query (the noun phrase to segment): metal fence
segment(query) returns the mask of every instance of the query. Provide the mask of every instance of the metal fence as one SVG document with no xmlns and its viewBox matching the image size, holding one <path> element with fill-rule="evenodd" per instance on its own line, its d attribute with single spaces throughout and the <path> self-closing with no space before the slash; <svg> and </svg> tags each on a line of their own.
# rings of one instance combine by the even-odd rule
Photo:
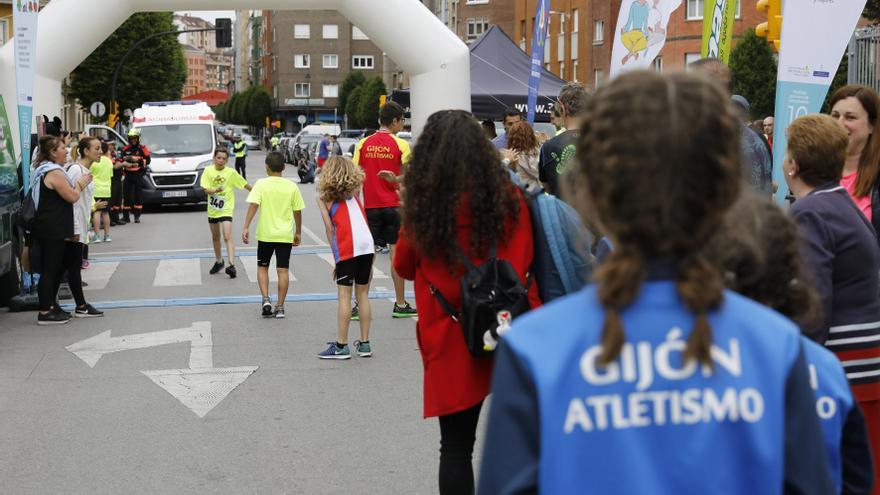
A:
<svg viewBox="0 0 880 495">
<path fill-rule="evenodd" d="M 848 84 L 860 84 L 872 87 L 876 91 L 880 92 L 880 26 L 871 26 L 856 30 L 850 41 L 848 49 Z"/>
</svg>

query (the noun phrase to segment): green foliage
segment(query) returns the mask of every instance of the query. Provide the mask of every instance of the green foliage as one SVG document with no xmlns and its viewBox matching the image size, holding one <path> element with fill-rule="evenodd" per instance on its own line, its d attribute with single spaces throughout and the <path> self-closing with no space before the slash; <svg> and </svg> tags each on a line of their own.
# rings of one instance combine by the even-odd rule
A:
<svg viewBox="0 0 880 495">
<path fill-rule="evenodd" d="M 252 86 L 243 93 L 233 93 L 225 103 L 217 106 L 215 110 L 219 120 L 229 123 L 259 127 L 264 126 L 266 117 L 270 115 L 272 108 L 272 98 L 263 86 Z"/>
<path fill-rule="evenodd" d="M 362 90 L 357 110 L 359 120 L 362 126 L 374 129 L 378 128 L 379 97 L 387 92 L 384 82 L 379 76 L 369 79 L 365 85 L 361 86 Z"/>
<path fill-rule="evenodd" d="M 752 118 L 761 118 L 774 114 L 777 70 L 773 52 L 769 45 L 764 39 L 757 36 L 752 28 L 744 32 L 731 53 L 730 57 L 729 66 L 734 75 L 735 81 L 734 93 L 744 96 L 750 102 Z"/>
<path fill-rule="evenodd" d="M 829 89 L 822 109 L 822 113 L 830 113 L 829 101 L 831 97 L 840 87 L 845 86 L 848 82 L 848 57 L 847 53 L 844 53 L 841 63 Z"/>
<path fill-rule="evenodd" d="M 345 112 L 348 117 L 348 125 L 352 128 L 360 128 L 364 126 L 359 117 L 359 108 L 364 86 L 356 86 L 350 93 L 346 101 Z"/>
<path fill-rule="evenodd" d="M 175 36 L 167 35 L 148 41 L 132 53 L 122 67 L 117 84 L 116 93 L 121 109 L 140 107 L 144 101 L 164 101 L 180 99 L 183 86 L 186 80 L 186 66 L 182 48 Z M 170 12 L 135 13 L 113 33 L 74 70 L 70 87 L 72 95 L 85 107 L 96 101 L 109 103 L 110 89 L 114 70 L 128 49 L 140 40 L 152 34 L 175 29 Z"/>
<path fill-rule="evenodd" d="M 339 90 L 339 107 L 345 111 L 347 108 L 348 99 L 354 89 L 366 83 L 366 79 L 362 72 L 352 72 L 344 79 Z M 349 119 L 352 119 L 352 114 L 346 111 L 349 115 Z"/>
<path fill-rule="evenodd" d="M 862 16 L 870 20 L 877 22 L 880 18 L 880 0 L 867 0 L 865 7 L 863 11 Z"/>
<path fill-rule="evenodd" d="M 253 92 L 250 102 L 249 111 L 251 119 L 249 124 L 256 127 L 260 127 L 264 126 L 266 117 L 270 115 L 272 108 L 272 98 L 266 89 L 262 85 L 252 87 Z"/>
<path fill-rule="evenodd" d="M 223 122 L 227 121 L 226 120 L 225 113 L 226 105 L 226 101 L 215 106 L 212 110 L 214 111 L 216 120 Z"/>
<path fill-rule="evenodd" d="M 238 105 L 236 115 L 238 123 L 245 125 L 251 125 L 251 104 L 253 97 L 253 90 L 255 86 L 252 86 L 241 94 L 241 101 Z"/>
</svg>

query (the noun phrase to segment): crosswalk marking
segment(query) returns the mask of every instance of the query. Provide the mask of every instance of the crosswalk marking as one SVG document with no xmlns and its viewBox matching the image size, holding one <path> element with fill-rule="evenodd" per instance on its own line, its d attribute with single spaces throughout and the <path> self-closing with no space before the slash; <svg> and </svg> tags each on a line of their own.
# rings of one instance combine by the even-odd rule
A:
<svg viewBox="0 0 880 495">
<path fill-rule="evenodd" d="M 160 261 L 156 270 L 153 285 L 162 287 L 169 286 L 180 286 L 201 285 L 201 264 L 199 259 L 167 259 Z"/>
<path fill-rule="evenodd" d="M 246 271 L 248 279 L 253 283 L 257 283 L 257 256 L 239 256 L 239 258 Z M 270 283 L 278 281 L 277 268 L 274 255 L 270 262 L 269 270 L 268 274 Z M 296 281 L 291 263 L 291 267 L 288 272 L 290 282 L 291 281 Z"/>
<path fill-rule="evenodd" d="M 332 253 L 318 253 L 318 256 L 322 259 L 332 267 L 335 268 L 336 263 L 334 257 Z M 390 277 L 386 274 L 377 268 L 374 263 L 373 270 L 373 279 L 389 279 Z"/>
<path fill-rule="evenodd" d="M 303 225 L 301 228 L 302 232 L 319 246 L 328 246 L 325 240 L 324 240 L 317 235 L 310 229 Z"/>
<path fill-rule="evenodd" d="M 82 280 L 88 284 L 83 290 L 102 290 L 106 287 L 110 279 L 116 271 L 120 262 L 109 262 L 107 263 L 94 263 L 90 265 L 89 269 L 82 271 Z"/>
</svg>

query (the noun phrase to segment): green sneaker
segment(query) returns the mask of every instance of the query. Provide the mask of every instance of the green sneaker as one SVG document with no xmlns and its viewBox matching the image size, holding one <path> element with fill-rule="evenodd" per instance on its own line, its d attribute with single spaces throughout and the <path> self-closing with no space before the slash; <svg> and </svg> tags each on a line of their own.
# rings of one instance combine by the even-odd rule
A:
<svg viewBox="0 0 880 495">
<path fill-rule="evenodd" d="M 357 340 L 354 342 L 355 350 L 359 357 L 371 357 L 372 353 L 369 341 L 361 341 Z"/>
<path fill-rule="evenodd" d="M 337 347 L 335 342 L 328 342 L 329 345 L 327 349 L 319 353 L 318 356 L 320 359 L 324 359 L 347 360 L 351 358 L 349 347 L 347 344 L 340 348 Z"/>
<path fill-rule="evenodd" d="M 408 302 L 403 302 L 405 303 L 401 306 L 395 303 L 393 308 L 392 315 L 393 318 L 404 318 L 417 317 L 418 315 L 417 309 L 412 307 Z"/>
<path fill-rule="evenodd" d="M 358 321 L 360 320 L 359 313 L 359 308 L 357 304 L 356 304 L 352 307 L 350 320 L 353 321 Z"/>
</svg>

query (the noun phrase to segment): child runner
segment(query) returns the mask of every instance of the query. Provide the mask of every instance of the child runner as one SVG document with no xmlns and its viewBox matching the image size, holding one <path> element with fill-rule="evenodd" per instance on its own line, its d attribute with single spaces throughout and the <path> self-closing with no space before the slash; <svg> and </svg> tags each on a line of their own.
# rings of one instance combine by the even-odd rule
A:
<svg viewBox="0 0 880 495">
<path fill-rule="evenodd" d="M 93 163 L 90 170 L 93 177 L 95 208 L 92 219 L 94 233 L 91 238 L 90 243 L 111 242 L 110 229 L 111 224 L 110 215 L 112 200 L 112 183 L 114 170 L 122 167 L 121 163 L 115 165 L 111 155 L 110 148 L 107 142 L 101 141 L 102 156 L 99 161 Z M 100 234 L 102 224 L 104 233 L 103 238 Z"/>
<path fill-rule="evenodd" d="M 237 274 L 234 262 L 234 242 L 232 236 L 232 222 L 234 213 L 235 199 L 234 189 L 246 189 L 251 192 L 252 187 L 237 171 L 226 167 L 229 155 L 228 150 L 222 147 L 216 149 L 212 166 L 205 169 L 200 180 L 200 184 L 208 196 L 208 220 L 211 233 L 215 258 L 215 263 L 208 273 L 216 274 L 225 266 L 221 253 L 220 231 L 222 227 L 223 238 L 226 244 L 229 265 L 224 272 L 231 278 L 235 278 Z"/>
<path fill-rule="evenodd" d="M 325 162 L 318 188 L 318 204 L 336 263 L 334 275 L 338 288 L 338 330 L 336 342 L 329 342 L 329 347 L 317 355 L 322 359 L 350 359 L 350 351 L 347 343 L 351 309 L 352 285 L 359 307 L 360 340 L 354 342 L 356 352 L 362 357 L 372 356 L 369 335 L 371 316 L 371 308 L 368 296 L 374 253 L 373 239 L 368 226 L 363 205 L 358 198 L 364 179 L 364 172 L 348 158 L 333 155 Z"/>
<path fill-rule="evenodd" d="M 249 244 L 249 227 L 258 209 L 262 210 L 258 219 L 256 236 L 258 243 L 257 253 L 258 271 L 258 282 L 262 296 L 262 317 L 284 318 L 284 304 L 289 284 L 289 261 L 292 247 L 300 245 L 301 240 L 302 210 L 306 207 L 297 185 L 281 176 L 285 167 L 283 156 L 277 152 L 269 152 L 266 158 L 266 171 L 269 176 L 256 182 L 247 198 L 247 202 L 251 203 L 248 210 L 242 235 L 242 239 L 245 244 Z M 268 278 L 268 269 L 273 254 L 275 255 L 278 278 L 278 298 L 274 311 L 269 297 Z"/>
</svg>

